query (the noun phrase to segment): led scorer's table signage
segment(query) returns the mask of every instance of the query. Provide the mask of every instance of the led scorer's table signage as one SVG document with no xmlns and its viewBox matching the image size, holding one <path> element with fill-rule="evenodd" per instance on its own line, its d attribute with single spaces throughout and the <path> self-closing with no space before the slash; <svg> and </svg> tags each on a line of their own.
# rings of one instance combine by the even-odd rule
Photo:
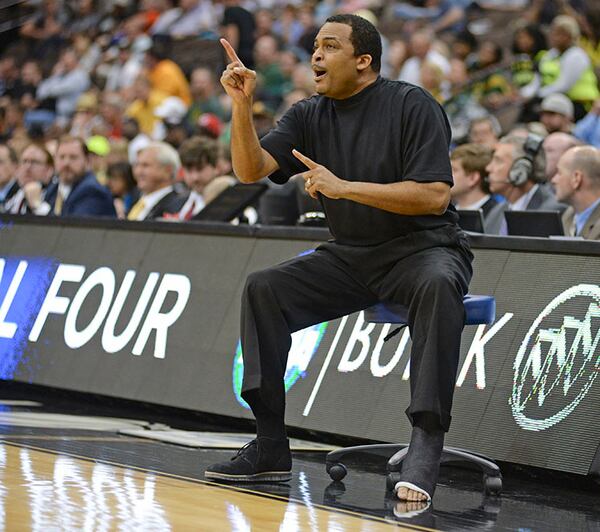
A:
<svg viewBox="0 0 600 532">
<path fill-rule="evenodd" d="M 239 341 L 240 298 L 248 274 L 314 248 L 316 241 L 252 234 L 231 228 L 216 234 L 192 228 L 180 234 L 170 224 L 142 227 L 99 223 L 91 228 L 30 222 L 0 229 L 0 378 L 16 380 L 244 418 L 252 417 L 240 394 L 244 362 Z M 600 252 L 588 256 L 529 249 L 490 249 L 476 245 L 471 293 L 494 295 L 498 304 L 495 323 L 464 328 L 451 427 L 446 443 L 490 455 L 497 459 L 588 474 L 600 442 L 600 384 L 596 383 L 600 364 Z M 295 332 L 286 370 L 287 422 L 291 426 L 383 441 L 407 441 L 411 430 L 403 413 L 410 400 L 409 384 L 411 339 L 408 330 L 384 343 L 393 325 L 366 323 L 362 311 Z"/>
</svg>

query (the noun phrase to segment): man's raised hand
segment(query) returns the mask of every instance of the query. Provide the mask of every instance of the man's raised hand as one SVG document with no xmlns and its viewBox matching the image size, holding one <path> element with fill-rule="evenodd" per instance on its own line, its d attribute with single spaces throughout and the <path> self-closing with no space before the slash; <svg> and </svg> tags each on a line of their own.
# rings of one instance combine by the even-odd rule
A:
<svg viewBox="0 0 600 532">
<path fill-rule="evenodd" d="M 225 39 L 221 37 L 220 41 L 225 50 L 230 61 L 223 73 L 220 80 L 227 94 L 231 97 L 234 102 L 243 103 L 248 103 L 252 98 L 256 85 L 256 72 L 245 67 L 233 48 L 229 42 Z"/>
</svg>

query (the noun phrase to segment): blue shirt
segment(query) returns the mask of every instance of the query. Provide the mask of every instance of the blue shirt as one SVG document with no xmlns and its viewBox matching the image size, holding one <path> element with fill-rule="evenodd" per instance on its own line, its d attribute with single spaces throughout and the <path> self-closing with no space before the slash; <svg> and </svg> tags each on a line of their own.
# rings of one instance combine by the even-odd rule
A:
<svg viewBox="0 0 600 532">
<path fill-rule="evenodd" d="M 582 119 L 578 121 L 573 131 L 575 137 L 597 148 L 600 148 L 600 116 L 594 113 L 590 112 Z"/>
<path fill-rule="evenodd" d="M 576 235 L 580 235 L 587 221 L 594 210 L 600 203 L 600 198 L 591 205 L 586 209 L 580 213 L 576 213 L 574 217 L 576 228 Z"/>
</svg>

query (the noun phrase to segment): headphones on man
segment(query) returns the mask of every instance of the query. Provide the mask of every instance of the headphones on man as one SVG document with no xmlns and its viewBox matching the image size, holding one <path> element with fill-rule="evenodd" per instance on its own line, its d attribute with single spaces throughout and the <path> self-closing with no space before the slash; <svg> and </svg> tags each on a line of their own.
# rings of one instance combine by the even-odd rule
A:
<svg viewBox="0 0 600 532">
<path fill-rule="evenodd" d="M 523 147 L 524 155 L 516 159 L 513 163 L 509 171 L 508 176 L 509 183 L 514 186 L 517 187 L 524 185 L 528 180 L 533 178 L 533 174 L 535 166 L 534 163 L 536 157 L 543 143 L 543 137 L 530 133 L 526 139 Z"/>
</svg>

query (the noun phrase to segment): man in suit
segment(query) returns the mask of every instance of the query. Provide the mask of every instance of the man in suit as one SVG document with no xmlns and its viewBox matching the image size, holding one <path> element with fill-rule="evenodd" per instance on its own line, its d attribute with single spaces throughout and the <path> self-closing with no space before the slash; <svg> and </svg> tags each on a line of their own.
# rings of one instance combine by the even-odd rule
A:
<svg viewBox="0 0 600 532">
<path fill-rule="evenodd" d="M 578 236 L 592 240 L 600 240 L 600 150 L 591 146 L 578 146 L 570 149 L 560 157 L 557 167 L 557 172 L 552 179 L 552 183 L 555 187 L 557 198 L 570 206 L 563 215 L 563 225 L 568 236 Z"/>
<path fill-rule="evenodd" d="M 486 168 L 492 158 L 493 150 L 484 144 L 467 143 L 458 147 L 451 154 L 451 163 L 454 182 L 454 186 L 451 190 L 452 202 L 458 210 L 481 210 L 484 218 L 484 229 L 486 233 L 498 234 L 506 205 L 498 201 L 491 195 L 487 181 L 487 173 Z"/>
<path fill-rule="evenodd" d="M 545 154 L 542 146 L 543 138 L 530 134 L 526 138 L 516 135 L 510 135 L 501 138 L 496 145 L 492 159 L 486 168 L 490 190 L 494 194 L 501 194 L 507 201 L 507 210 L 556 210 L 563 212 L 567 206 L 558 202 L 551 189 L 545 185 Z M 507 235 L 506 221 L 503 221 L 498 234 Z"/>
<path fill-rule="evenodd" d="M 181 163 L 179 155 L 173 147 L 163 142 L 153 142 L 139 151 L 134 168 L 134 173 L 141 195 L 140 199 L 133 205 L 127 216 L 129 220 L 141 221 L 165 218 L 180 211 L 186 201 L 187 197 L 176 192 L 173 186 L 180 169 Z"/>
<path fill-rule="evenodd" d="M 5 204 L 6 212 L 13 214 L 27 214 L 33 212 L 30 201 L 39 203 L 50 183 L 54 174 L 54 160 L 52 156 L 43 145 L 34 142 L 26 146 L 21 154 L 16 172 L 16 176 L 19 189 Z"/>
<path fill-rule="evenodd" d="M 107 188 L 100 185 L 95 176 L 90 170 L 88 147 L 81 138 L 65 135 L 59 139 L 56 151 L 55 164 L 57 179 L 48 186 L 43 202 L 40 194 L 37 198 L 33 197 L 29 198 L 30 205 L 36 214 L 41 214 L 68 217 L 82 217 L 99 216 L 116 217 L 112 197 Z"/>
<path fill-rule="evenodd" d="M 18 191 L 19 187 L 16 178 L 16 172 L 18 159 L 14 150 L 6 144 L 0 144 L 0 212 L 7 212 L 7 204 L 10 205 L 10 200 Z"/>
<path fill-rule="evenodd" d="M 181 145 L 179 152 L 182 164 L 184 181 L 190 190 L 188 198 L 176 217 L 180 221 L 189 221 L 204 208 L 206 201 L 204 194 L 204 189 L 217 175 L 217 163 L 219 148 L 217 141 L 212 139 L 196 136 L 187 140 Z"/>
</svg>

